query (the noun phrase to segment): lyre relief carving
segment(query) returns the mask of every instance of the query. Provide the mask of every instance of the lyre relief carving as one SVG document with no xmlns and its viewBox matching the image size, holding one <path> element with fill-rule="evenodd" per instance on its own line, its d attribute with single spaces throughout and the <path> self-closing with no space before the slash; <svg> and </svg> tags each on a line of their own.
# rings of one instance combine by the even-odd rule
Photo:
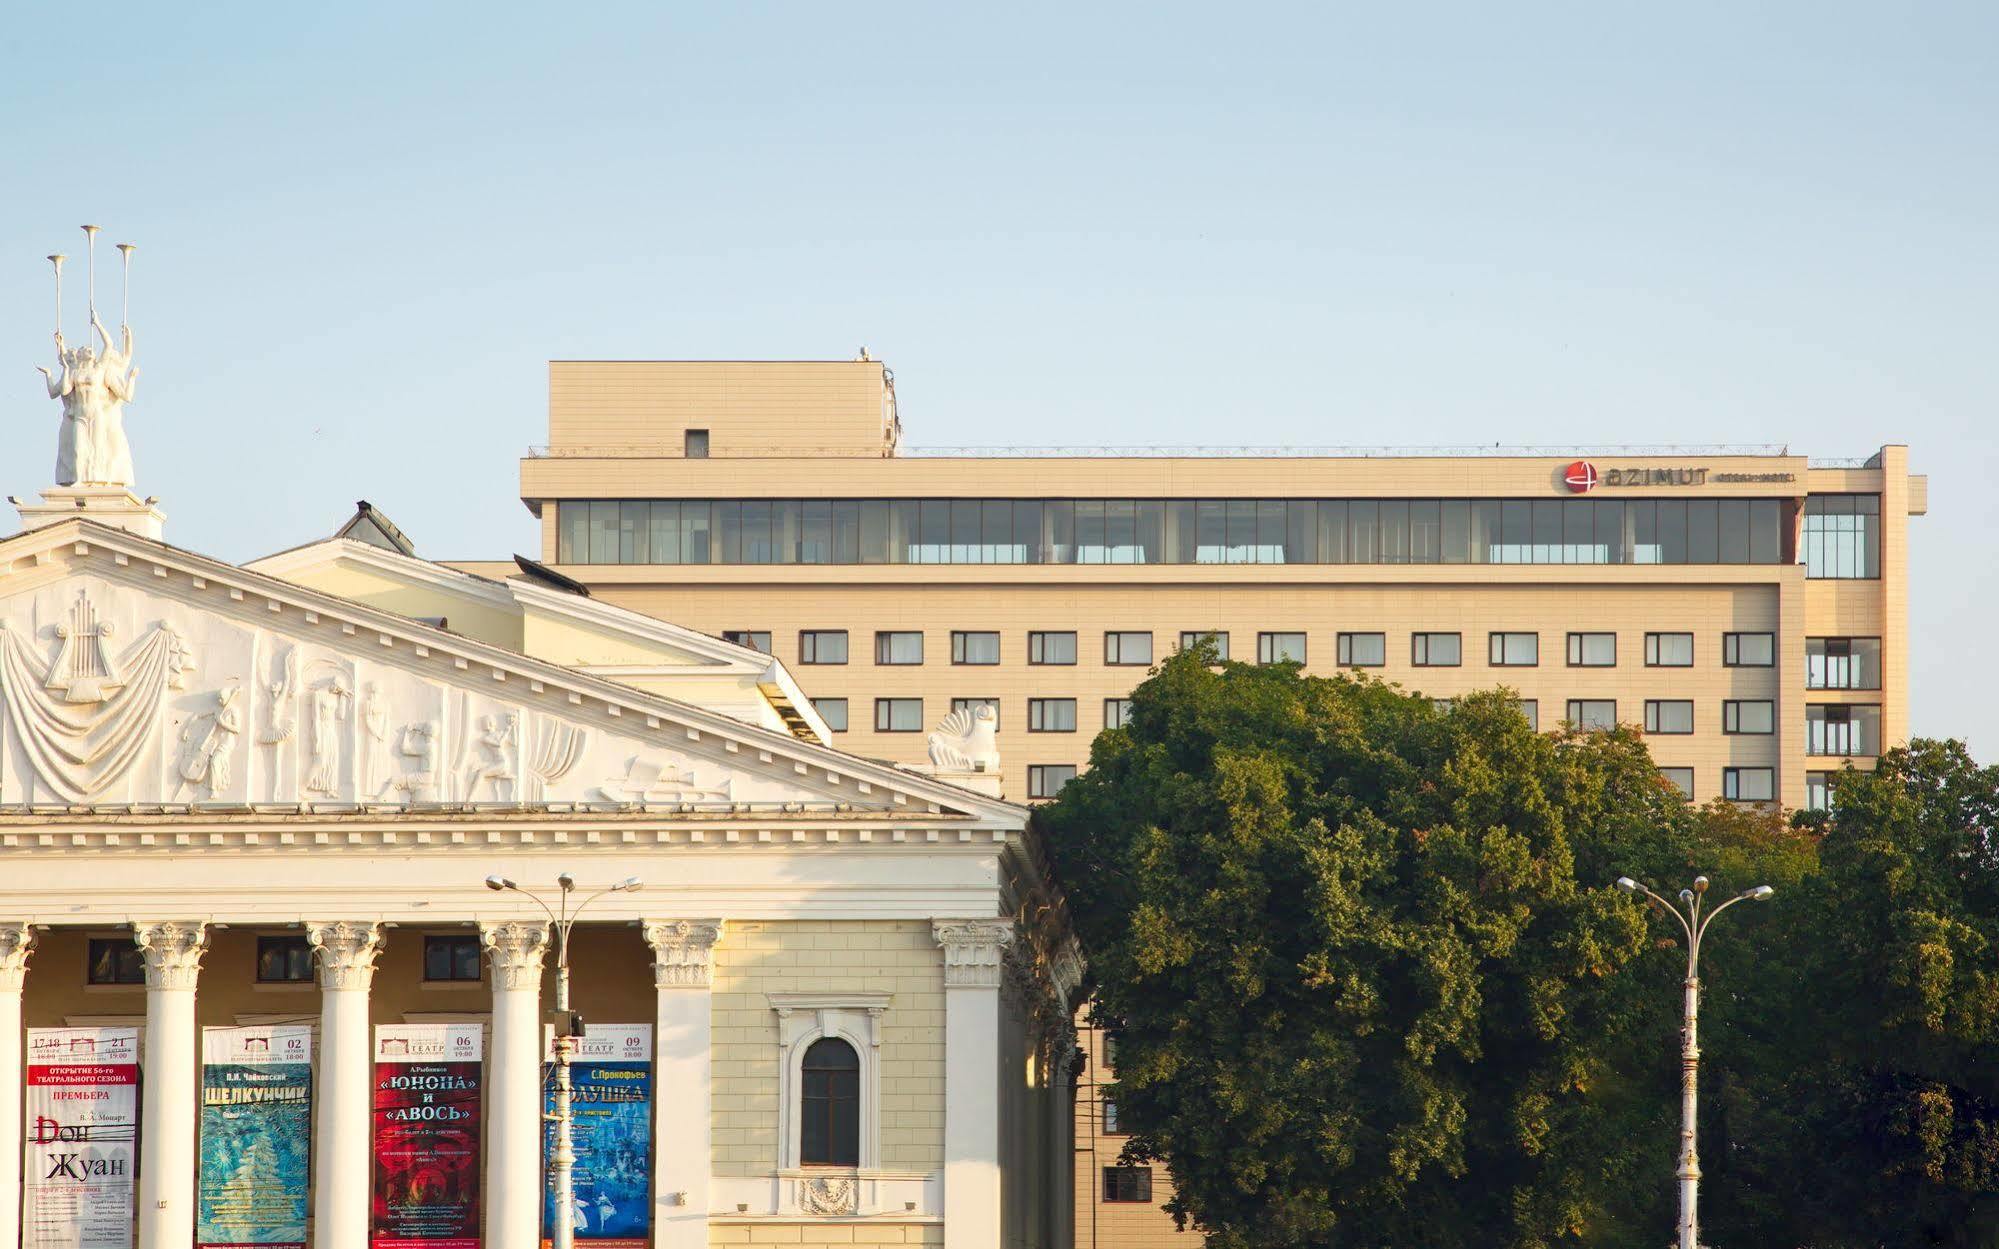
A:
<svg viewBox="0 0 1999 1249">
<path fill-rule="evenodd" d="M 61 644 L 45 683 L 47 689 L 59 695 L 66 703 L 95 704 L 107 701 L 124 683 L 106 646 L 106 639 L 114 634 L 113 624 L 99 621 L 96 608 L 89 600 L 85 591 L 80 590 L 66 620 L 55 627 Z"/>
</svg>

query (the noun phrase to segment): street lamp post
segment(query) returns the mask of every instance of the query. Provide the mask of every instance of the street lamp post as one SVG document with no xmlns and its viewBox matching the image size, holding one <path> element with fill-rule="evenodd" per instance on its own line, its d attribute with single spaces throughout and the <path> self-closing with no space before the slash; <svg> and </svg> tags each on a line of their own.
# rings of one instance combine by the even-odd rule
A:
<svg viewBox="0 0 1999 1249">
<path fill-rule="evenodd" d="M 570 1064 L 575 1040 L 570 1013 L 569 938 L 575 922 L 587 905 L 608 893 L 637 891 L 643 885 L 639 877 L 629 877 L 586 897 L 571 908 L 570 901 L 575 888 L 575 877 L 565 871 L 556 878 L 560 893 L 557 909 L 504 876 L 489 875 L 484 883 L 492 890 L 517 892 L 537 903 L 550 918 L 555 939 L 556 961 L 556 996 L 554 1008 L 558 1021 L 553 1042 L 554 1057 L 553 1122 L 556 1130 L 550 1165 L 553 1188 L 552 1249 L 574 1249 L 573 1127 Z"/>
<path fill-rule="evenodd" d="M 1616 883 L 1620 889 L 1643 896 L 1654 909 L 1673 916 L 1681 925 L 1687 938 L 1688 958 L 1683 990 L 1681 1150 L 1677 1174 L 1679 1193 L 1678 1249 L 1700 1249 L 1698 1225 L 1699 1170 L 1696 1127 L 1699 1054 L 1697 1030 L 1699 997 L 1698 963 L 1702 940 L 1715 917 L 1741 900 L 1765 901 L 1775 893 L 1767 884 L 1743 891 L 1704 914 L 1702 907 L 1710 883 L 1705 876 L 1697 876 L 1691 888 L 1680 890 L 1678 907 L 1670 904 L 1646 886 L 1629 877 L 1620 877 Z"/>
</svg>

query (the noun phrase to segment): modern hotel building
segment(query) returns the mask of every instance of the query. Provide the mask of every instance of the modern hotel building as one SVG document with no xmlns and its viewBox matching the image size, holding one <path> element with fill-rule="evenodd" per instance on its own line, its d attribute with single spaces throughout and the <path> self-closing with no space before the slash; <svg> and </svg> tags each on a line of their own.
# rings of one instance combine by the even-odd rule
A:
<svg viewBox="0 0 1999 1249">
<path fill-rule="evenodd" d="M 553 362 L 549 442 L 521 462 L 521 497 L 543 526 L 539 556 L 604 599 L 781 656 L 848 751 L 905 763 L 924 760 L 926 732 L 954 708 L 985 701 L 996 706 L 1009 797 L 1044 799 L 1085 764 L 1095 731 L 1116 723 L 1147 666 L 1203 636 L 1233 660 L 1299 660 L 1309 672 L 1360 669 L 1437 698 L 1505 684 L 1542 728 L 1627 722 L 1643 728 L 1662 771 L 1698 802 L 1716 797 L 1803 806 L 1822 800 L 1824 775 L 1849 762 L 1860 768 L 1907 733 L 1907 518 L 1925 512 L 1927 487 L 1897 444 L 1856 460 L 1812 460 L 1778 446 L 1567 449 L 909 448 L 902 445 L 891 373 L 868 358 L 835 362 Z"/>
</svg>

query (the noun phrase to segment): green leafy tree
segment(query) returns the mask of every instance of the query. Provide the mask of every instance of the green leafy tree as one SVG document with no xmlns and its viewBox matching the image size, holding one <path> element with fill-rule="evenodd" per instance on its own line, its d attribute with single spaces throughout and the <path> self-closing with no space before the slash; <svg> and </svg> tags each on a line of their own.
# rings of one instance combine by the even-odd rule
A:
<svg viewBox="0 0 1999 1249">
<path fill-rule="evenodd" d="M 1835 781 L 1833 812 L 1803 821 L 1821 834 L 1816 870 L 1779 896 L 1783 923 L 1769 923 L 1753 945 L 1733 944 L 1725 954 L 1739 992 L 1722 1000 L 1730 1032 L 1715 1042 L 1717 1090 L 1705 1149 L 1707 1227 L 1715 1243 L 1809 1245 L 1817 1249 L 1871 1249 L 1884 1245 L 1992 1246 L 1999 1243 L 1999 846 L 1993 842 L 1999 807 L 1999 770 L 1977 767 L 1959 743 L 1920 740 L 1885 755 L 1874 772 L 1846 772 Z"/>
<path fill-rule="evenodd" d="M 1676 977 L 1637 991 L 1618 971 L 1662 954 L 1641 910 L 1608 886 L 1619 873 L 1662 872 L 1689 860 L 1698 824 L 1631 733 L 1536 734 L 1501 692 L 1464 697 L 1446 711 L 1370 679 L 1304 677 L 1292 666 L 1221 665 L 1197 651 L 1172 658 L 1135 691 L 1129 727 L 1098 737 L 1090 769 L 1041 814 L 1100 988 L 1092 1010 L 1118 1042 L 1117 1098 L 1135 1159 L 1163 1160 L 1177 1187 L 1171 1210 L 1222 1246 L 1529 1246 L 1661 1243 L 1671 1164 L 1667 1013 Z"/>
</svg>

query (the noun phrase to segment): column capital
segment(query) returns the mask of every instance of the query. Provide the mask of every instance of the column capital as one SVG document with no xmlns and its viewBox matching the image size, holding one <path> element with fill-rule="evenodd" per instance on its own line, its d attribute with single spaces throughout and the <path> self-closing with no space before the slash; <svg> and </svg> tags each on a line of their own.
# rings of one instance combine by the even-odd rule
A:
<svg viewBox="0 0 1999 1249">
<path fill-rule="evenodd" d="M 549 939 L 548 925 L 543 922 L 510 920 L 479 923 L 481 943 L 488 956 L 493 974 L 494 991 L 539 989 L 544 955 Z"/>
<path fill-rule="evenodd" d="M 1001 984 L 1004 949 L 1015 938 L 1014 926 L 1010 920 L 991 918 L 987 919 L 933 919 L 933 936 L 943 951 L 946 987 L 998 988 Z"/>
<path fill-rule="evenodd" d="M 0 991 L 18 991 L 24 988 L 26 969 L 36 941 L 34 929 L 26 923 L 0 923 Z"/>
<path fill-rule="evenodd" d="M 713 951 L 723 932 L 724 921 L 720 919 L 662 919 L 644 921 L 643 934 L 654 953 L 653 969 L 656 989 L 707 988 L 712 985 Z"/>
<path fill-rule="evenodd" d="M 325 990 L 369 990 L 381 944 L 381 925 L 371 921 L 319 920 L 306 922 L 306 938 L 316 957 L 321 988 Z"/>
<path fill-rule="evenodd" d="M 206 949 L 206 926 L 204 922 L 191 920 L 165 920 L 161 921 L 133 921 L 134 940 L 143 952 L 147 990 L 192 990 L 196 988 L 202 958 Z"/>
</svg>

